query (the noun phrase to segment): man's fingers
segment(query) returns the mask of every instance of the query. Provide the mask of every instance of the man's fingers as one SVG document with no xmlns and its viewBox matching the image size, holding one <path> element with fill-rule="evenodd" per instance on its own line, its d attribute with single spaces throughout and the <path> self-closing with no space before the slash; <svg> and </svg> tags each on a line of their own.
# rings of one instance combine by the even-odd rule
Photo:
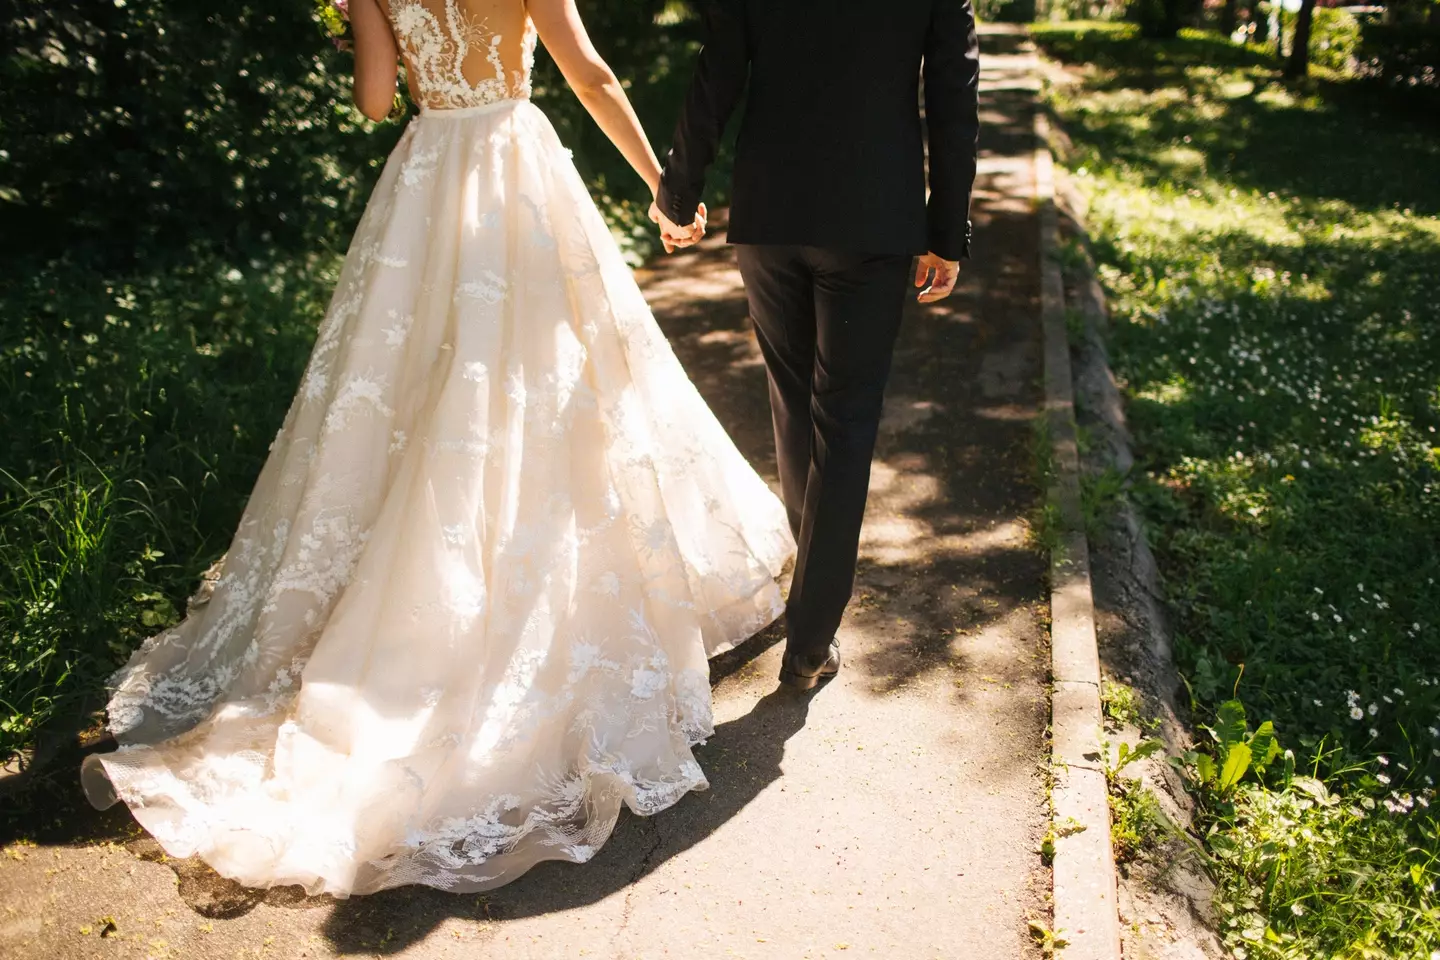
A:
<svg viewBox="0 0 1440 960">
<path fill-rule="evenodd" d="M 920 258 L 917 262 L 917 267 L 914 285 L 918 288 L 923 288 L 926 284 L 930 271 L 930 267 L 925 258 Z"/>
<path fill-rule="evenodd" d="M 950 295 L 958 278 L 958 269 L 952 269 L 946 266 L 937 269 L 935 278 L 927 290 L 922 292 L 918 299 L 923 303 L 932 303 L 944 299 Z"/>
</svg>

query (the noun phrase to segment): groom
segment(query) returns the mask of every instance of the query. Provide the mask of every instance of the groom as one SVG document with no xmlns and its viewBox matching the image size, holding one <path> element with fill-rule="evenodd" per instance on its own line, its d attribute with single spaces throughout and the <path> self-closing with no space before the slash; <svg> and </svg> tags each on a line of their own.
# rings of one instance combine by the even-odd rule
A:
<svg viewBox="0 0 1440 960">
<path fill-rule="evenodd" d="M 840 653 L 834 638 L 851 594 L 873 450 L 912 257 L 920 255 L 914 281 L 922 302 L 936 302 L 950 294 L 970 245 L 969 202 L 976 168 L 978 53 L 971 0 L 702 0 L 707 32 L 651 214 L 669 247 L 689 245 L 703 233 L 703 215 L 696 217 L 707 168 L 713 161 L 726 124 L 750 81 L 736 155 L 728 240 L 738 246 L 738 260 L 768 377 L 782 493 L 799 550 L 786 612 L 788 637 L 780 681 L 804 690 L 839 671 Z M 925 106 L 923 127 L 918 98 L 923 73 Z"/>
</svg>

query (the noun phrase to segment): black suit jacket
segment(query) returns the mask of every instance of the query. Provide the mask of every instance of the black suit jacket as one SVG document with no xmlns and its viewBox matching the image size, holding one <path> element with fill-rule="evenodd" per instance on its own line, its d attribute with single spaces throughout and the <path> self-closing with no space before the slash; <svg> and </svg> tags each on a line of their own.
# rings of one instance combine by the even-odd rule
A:
<svg viewBox="0 0 1440 960">
<path fill-rule="evenodd" d="M 657 204 L 675 223 L 690 224 L 721 137 L 749 79 L 749 90 L 737 147 L 729 235 L 732 243 L 805 245 L 877 253 L 934 253 L 951 260 L 969 256 L 969 200 L 976 169 L 978 50 L 971 0 L 701 0 L 707 32 L 661 181 Z M 925 132 L 918 104 L 922 63 L 925 95 Z M 924 176 L 928 133 L 930 198 L 927 205 Z"/>
</svg>

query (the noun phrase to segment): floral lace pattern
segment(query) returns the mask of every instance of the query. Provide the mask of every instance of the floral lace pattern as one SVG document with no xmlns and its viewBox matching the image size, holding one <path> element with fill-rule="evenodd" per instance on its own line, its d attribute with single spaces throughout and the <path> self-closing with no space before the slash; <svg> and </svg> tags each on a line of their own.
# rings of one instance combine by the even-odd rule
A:
<svg viewBox="0 0 1440 960">
<path fill-rule="evenodd" d="M 530 97 L 536 33 L 519 0 L 497 3 L 492 0 L 391 0 L 388 11 L 406 62 L 420 93 L 422 105 L 431 109 L 459 109 Z M 502 20 L 515 29 L 515 43 L 506 43 L 511 31 L 498 25 Z"/>
<path fill-rule="evenodd" d="M 173 856 L 200 855 L 221 873 L 251 886 L 294 884 L 343 896 L 411 883 L 471 891 L 506 883 L 542 859 L 588 860 L 609 836 L 621 806 L 653 814 L 707 784 L 690 748 L 712 732 L 707 657 L 750 635 L 782 611 L 775 577 L 793 549 L 782 506 L 733 446 L 676 361 L 552 126 L 523 99 L 482 112 L 428 113 L 412 121 L 386 166 L 353 241 L 302 381 L 249 502 L 219 578 L 179 626 L 148 640 L 117 675 L 108 714 L 121 749 L 86 760 L 82 782 L 95 803 L 123 800 Z"/>
</svg>

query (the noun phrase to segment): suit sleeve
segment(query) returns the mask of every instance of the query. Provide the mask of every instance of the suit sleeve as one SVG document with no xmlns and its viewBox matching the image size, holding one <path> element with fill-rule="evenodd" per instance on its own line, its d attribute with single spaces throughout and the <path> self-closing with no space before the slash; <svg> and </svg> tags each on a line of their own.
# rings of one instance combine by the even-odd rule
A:
<svg viewBox="0 0 1440 960">
<path fill-rule="evenodd" d="M 656 206 L 676 224 L 686 225 L 692 222 L 701 198 L 707 169 L 714 160 L 727 123 L 739 101 L 747 80 L 749 61 L 743 0 L 707 0 L 702 7 L 706 39 L 698 59 L 661 179 Z"/>
<path fill-rule="evenodd" d="M 928 135 L 930 196 L 927 207 L 928 238 L 930 251 L 949 260 L 966 259 L 970 254 L 971 229 L 969 211 L 977 157 L 979 52 L 971 0 L 935 0 L 923 64 L 925 110 Z"/>
</svg>

